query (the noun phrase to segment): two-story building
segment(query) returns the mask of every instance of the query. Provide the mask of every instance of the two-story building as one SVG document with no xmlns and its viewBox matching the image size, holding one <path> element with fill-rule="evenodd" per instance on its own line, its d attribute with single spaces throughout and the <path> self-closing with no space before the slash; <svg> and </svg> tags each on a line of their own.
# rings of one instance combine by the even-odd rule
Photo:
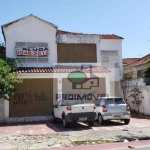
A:
<svg viewBox="0 0 150 150">
<path fill-rule="evenodd" d="M 23 79 L 23 84 L 14 84 L 16 89 L 15 94 L 10 101 L 4 101 L 4 118 L 8 121 L 28 121 L 49 119 L 51 114 L 53 105 L 57 103 L 59 99 L 73 96 L 81 96 L 87 103 L 99 96 L 122 96 L 122 93 L 120 81 L 122 78 L 122 73 L 123 69 L 122 64 L 122 37 L 112 34 L 87 34 L 71 32 L 59 30 L 57 26 L 49 22 L 39 18 L 31 14 L 28 16 L 3 25 L 2 28 L 3 35 L 6 43 L 6 57 L 19 59 L 18 77 Z"/>
</svg>

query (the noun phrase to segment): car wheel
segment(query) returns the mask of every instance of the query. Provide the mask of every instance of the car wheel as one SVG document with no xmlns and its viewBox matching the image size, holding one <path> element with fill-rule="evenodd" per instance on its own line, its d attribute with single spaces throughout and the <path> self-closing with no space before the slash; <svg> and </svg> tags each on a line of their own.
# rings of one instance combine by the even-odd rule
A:
<svg viewBox="0 0 150 150">
<path fill-rule="evenodd" d="M 57 122 L 57 118 L 55 116 L 53 111 L 52 115 L 52 119 L 55 124 Z"/>
<path fill-rule="evenodd" d="M 124 123 L 127 124 L 129 124 L 130 120 L 131 119 L 124 119 Z"/>
<path fill-rule="evenodd" d="M 88 122 L 89 126 L 92 126 L 90 127 L 94 126 L 94 121 L 90 121 Z"/>
<path fill-rule="evenodd" d="M 101 115 L 102 114 L 99 114 L 98 119 L 100 125 L 103 125 L 104 123 L 104 121 Z"/>
<path fill-rule="evenodd" d="M 66 121 L 65 117 L 63 117 L 62 121 L 63 119 L 63 124 L 64 128 L 65 128 L 69 127 L 69 123 L 67 122 Z"/>
</svg>

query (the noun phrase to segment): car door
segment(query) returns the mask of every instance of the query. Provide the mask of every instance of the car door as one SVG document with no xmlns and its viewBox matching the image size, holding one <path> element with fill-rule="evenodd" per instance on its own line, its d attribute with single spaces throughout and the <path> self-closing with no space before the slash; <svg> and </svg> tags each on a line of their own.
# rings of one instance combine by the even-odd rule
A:
<svg viewBox="0 0 150 150">
<path fill-rule="evenodd" d="M 54 110 L 54 113 L 56 118 L 60 118 L 60 109 L 62 101 L 63 100 L 60 100 L 57 106 Z"/>
</svg>

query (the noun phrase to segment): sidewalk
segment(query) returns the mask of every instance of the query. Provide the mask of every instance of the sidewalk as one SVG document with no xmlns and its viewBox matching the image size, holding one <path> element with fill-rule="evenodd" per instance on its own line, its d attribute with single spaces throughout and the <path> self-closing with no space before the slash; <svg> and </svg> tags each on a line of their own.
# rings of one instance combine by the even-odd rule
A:
<svg viewBox="0 0 150 150">
<path fill-rule="evenodd" d="M 143 116 L 138 116 L 134 115 L 136 116 L 132 116 L 131 121 L 129 125 L 125 125 L 121 122 L 107 122 L 104 126 L 100 126 L 96 121 L 94 127 L 90 127 L 86 124 L 80 123 L 75 126 L 69 128 L 65 128 L 62 126 L 62 122 L 57 122 L 56 124 L 51 122 L 39 123 L 28 123 L 5 125 L 0 125 L 0 149 L 22 149 L 22 147 L 28 149 L 41 149 L 45 150 L 49 149 L 60 150 L 71 150 L 69 149 L 76 150 L 78 149 L 83 150 L 87 149 L 96 150 L 107 150 L 111 149 L 115 150 L 123 148 L 128 148 L 128 146 L 134 147 L 141 146 L 150 146 L 150 119 Z M 132 142 L 121 142 L 125 140 L 132 141 Z M 136 142 L 134 142 L 135 140 L 140 140 Z M 147 141 L 141 141 L 145 139 Z M 101 144 L 106 143 L 108 144 Z"/>
<path fill-rule="evenodd" d="M 109 131 L 116 130 L 127 130 L 131 128 L 141 128 L 150 127 L 150 117 L 148 116 L 134 115 L 133 114 L 130 122 L 128 125 L 124 125 L 124 123 L 120 122 L 109 122 L 101 126 L 98 122 L 95 122 L 95 124 L 93 127 L 89 127 L 86 123 L 81 123 L 75 126 L 68 128 L 64 128 L 61 121 L 56 123 L 51 122 L 53 121 L 41 122 L 24 123 L 6 124 L 0 125 L 0 134 L 15 134 L 30 135 L 49 134 L 53 134 L 59 132 L 79 131 L 88 131 L 92 130 L 95 131 L 95 130 L 100 132 L 102 130 L 111 130 Z"/>
</svg>

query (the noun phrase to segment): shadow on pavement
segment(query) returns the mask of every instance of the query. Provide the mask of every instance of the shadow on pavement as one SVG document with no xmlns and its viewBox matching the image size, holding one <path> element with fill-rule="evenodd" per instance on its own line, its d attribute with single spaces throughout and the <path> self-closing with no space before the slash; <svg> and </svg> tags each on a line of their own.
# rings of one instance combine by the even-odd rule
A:
<svg viewBox="0 0 150 150">
<path fill-rule="evenodd" d="M 108 121 L 105 122 L 104 125 L 100 125 L 98 121 L 95 121 L 94 125 L 93 127 L 89 127 L 87 122 L 84 123 L 80 122 L 79 122 L 75 124 L 70 124 L 70 127 L 68 128 L 64 128 L 61 120 L 57 120 L 59 121 L 56 123 L 51 122 L 53 121 L 48 121 L 30 122 L 22 123 L 0 124 L 0 129 L 2 133 L 4 128 L 6 131 L 9 127 L 11 131 L 11 127 L 20 130 L 29 130 L 27 129 L 36 130 L 34 131 L 39 130 L 39 131 L 43 129 L 49 132 L 57 132 L 74 131 L 81 131 L 94 130 L 105 129 L 105 127 L 113 128 L 114 127 L 119 127 L 120 125 L 120 129 L 124 127 L 122 126 L 127 126 L 129 125 L 125 125 L 123 121 L 118 120 Z M 141 120 L 139 119 L 144 119 L 149 121 L 150 117 L 149 116 L 145 116 L 132 114 L 132 118 L 135 119 L 132 123 L 132 121 L 131 119 L 132 124 L 137 121 L 136 120 L 136 119 Z M 129 124 L 130 126 L 130 123 Z"/>
<path fill-rule="evenodd" d="M 150 121 L 150 116 L 143 115 L 131 113 L 131 117 L 137 119 L 149 119 Z"/>
<path fill-rule="evenodd" d="M 50 123 L 46 124 L 49 128 L 53 129 L 55 132 L 59 132 L 72 131 L 80 131 L 92 129 L 92 127 L 89 127 L 87 123 L 86 122 L 82 123 L 83 122 L 74 123 L 70 123 L 69 127 L 68 128 L 64 128 L 63 125 L 62 121 L 61 120 L 57 121 L 56 123 L 54 123 L 51 121 Z"/>
</svg>

